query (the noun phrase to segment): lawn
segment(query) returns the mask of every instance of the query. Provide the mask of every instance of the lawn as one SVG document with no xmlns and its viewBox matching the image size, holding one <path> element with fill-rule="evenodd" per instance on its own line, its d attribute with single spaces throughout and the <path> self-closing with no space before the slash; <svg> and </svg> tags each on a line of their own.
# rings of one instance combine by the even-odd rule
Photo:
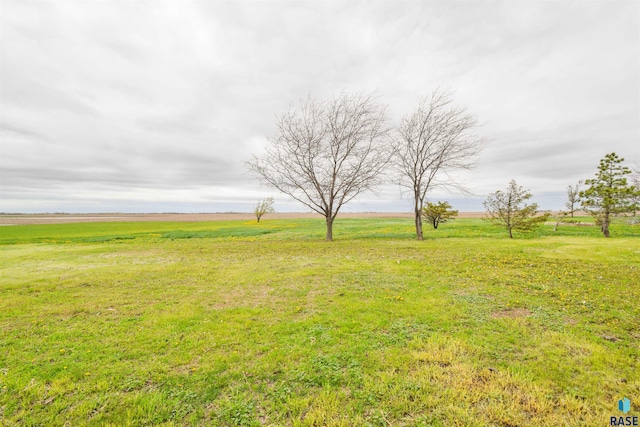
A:
<svg viewBox="0 0 640 427">
<path fill-rule="evenodd" d="M 617 399 L 631 398 L 633 416 L 640 404 L 640 228 L 621 222 L 612 226 L 612 239 L 601 238 L 596 227 L 562 226 L 554 233 L 552 223 L 531 234 L 508 239 L 505 231 L 475 219 L 460 219 L 425 233 L 426 241 L 413 240 L 411 219 L 337 219 L 332 243 L 323 242 L 323 220 L 266 220 L 261 222 L 157 223 L 101 223 L 0 227 L 0 425 L 26 425 L 419 426 L 606 426 L 611 416 L 618 416 Z"/>
</svg>

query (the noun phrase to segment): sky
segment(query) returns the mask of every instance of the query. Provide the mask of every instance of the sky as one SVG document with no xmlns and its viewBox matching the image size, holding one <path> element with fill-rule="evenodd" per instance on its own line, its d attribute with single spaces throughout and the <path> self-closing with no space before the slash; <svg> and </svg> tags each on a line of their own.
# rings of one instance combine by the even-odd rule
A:
<svg viewBox="0 0 640 427">
<path fill-rule="evenodd" d="M 276 211 L 309 211 L 305 206 L 260 183 L 243 165 L 253 155 L 259 155 L 275 131 L 275 118 L 308 96 L 326 100 L 342 92 L 372 92 L 388 109 L 390 127 L 415 108 L 419 99 L 438 87 L 450 88 L 455 103 L 478 117 L 483 126 L 477 132 L 488 140 L 474 171 L 453 175 L 467 185 L 473 196 L 433 191 L 430 200 L 448 200 L 460 211 L 480 211 L 487 194 L 506 187 L 511 178 L 530 191 L 541 209 L 562 209 L 566 186 L 594 175 L 600 159 L 613 150 L 631 166 L 640 162 L 640 2 L 634 1 L 323 1 L 140 1 L 0 0 L 0 212 L 251 212 L 259 198 L 274 196 Z M 411 211 L 411 200 L 392 182 L 373 193 L 365 193 L 343 208 L 347 211 Z"/>
</svg>

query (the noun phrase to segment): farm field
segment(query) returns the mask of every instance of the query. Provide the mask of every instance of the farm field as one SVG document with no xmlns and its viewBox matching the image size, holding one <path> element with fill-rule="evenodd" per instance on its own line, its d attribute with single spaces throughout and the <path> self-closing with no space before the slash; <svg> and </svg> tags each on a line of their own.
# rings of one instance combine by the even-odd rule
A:
<svg viewBox="0 0 640 427">
<path fill-rule="evenodd" d="M 618 400 L 628 396 L 636 416 L 640 398 L 640 225 L 619 221 L 612 226 L 612 238 L 604 239 L 596 226 L 543 225 L 538 231 L 509 240 L 506 231 L 475 218 L 460 218 L 435 230 L 425 229 L 425 241 L 414 241 L 412 218 L 338 218 L 334 226 L 334 243 L 325 243 L 323 219 L 266 219 L 257 224 L 254 220 L 199 222 L 127 222 L 20 225 L 0 228 L 0 425 L 47 425 L 400 426 L 607 426 L 611 416 L 619 416 Z"/>
</svg>

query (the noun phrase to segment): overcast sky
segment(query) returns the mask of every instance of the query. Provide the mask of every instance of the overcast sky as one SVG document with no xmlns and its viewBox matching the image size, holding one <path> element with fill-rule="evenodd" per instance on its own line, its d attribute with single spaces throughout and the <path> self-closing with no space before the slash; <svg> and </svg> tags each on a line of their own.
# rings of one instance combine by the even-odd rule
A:
<svg viewBox="0 0 640 427">
<path fill-rule="evenodd" d="M 594 175 L 600 158 L 614 150 L 631 164 L 640 160 L 640 1 L 397 2 L 313 1 L 67 1 L 1 1 L 0 125 L 1 129 L 0 191 L 2 212 L 195 212 L 250 211 L 260 197 L 275 195 L 277 211 L 306 211 L 305 207 L 262 185 L 242 165 L 253 154 L 260 153 L 274 129 L 274 118 L 308 95 L 325 99 L 343 91 L 375 91 L 380 101 L 388 104 L 390 124 L 413 109 L 418 99 L 439 85 L 453 89 L 455 102 L 477 116 L 484 125 L 479 132 L 491 141 L 482 154 L 478 168 L 464 177 L 478 197 L 433 193 L 431 199 L 450 200 L 460 210 L 481 210 L 485 194 L 505 187 L 510 179 L 531 190 L 542 209 L 561 208 L 566 186 Z M 376 195 L 364 195 L 346 208 L 357 211 L 410 211 L 410 204 L 393 184 Z"/>
</svg>

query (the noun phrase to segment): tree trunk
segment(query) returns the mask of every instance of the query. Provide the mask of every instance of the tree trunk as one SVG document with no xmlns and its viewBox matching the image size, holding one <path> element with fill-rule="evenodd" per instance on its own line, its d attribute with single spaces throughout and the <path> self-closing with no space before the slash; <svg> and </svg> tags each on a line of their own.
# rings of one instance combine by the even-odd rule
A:
<svg viewBox="0 0 640 427">
<path fill-rule="evenodd" d="M 331 216 L 327 216 L 326 219 L 326 236 L 325 240 L 329 242 L 333 241 L 332 228 L 333 224 L 333 220 Z"/>
<path fill-rule="evenodd" d="M 419 193 L 416 192 L 414 187 L 414 211 L 416 232 L 416 236 L 418 240 L 423 240 L 422 213 L 422 204 Z"/>
<path fill-rule="evenodd" d="M 610 236 L 609 228 L 610 220 L 609 212 L 605 212 L 602 223 L 602 227 L 601 228 L 605 238 L 611 237 Z"/>
<path fill-rule="evenodd" d="M 257 217 L 257 221 L 259 224 L 260 220 L 260 216 Z"/>
<path fill-rule="evenodd" d="M 510 226 L 508 229 L 509 232 L 509 236 L 512 240 L 513 236 L 512 233 L 512 229 Z"/>
<path fill-rule="evenodd" d="M 418 240 L 423 240 L 423 234 L 422 223 L 421 214 L 420 210 L 416 209 L 415 212 L 415 219 L 416 235 Z"/>
</svg>

